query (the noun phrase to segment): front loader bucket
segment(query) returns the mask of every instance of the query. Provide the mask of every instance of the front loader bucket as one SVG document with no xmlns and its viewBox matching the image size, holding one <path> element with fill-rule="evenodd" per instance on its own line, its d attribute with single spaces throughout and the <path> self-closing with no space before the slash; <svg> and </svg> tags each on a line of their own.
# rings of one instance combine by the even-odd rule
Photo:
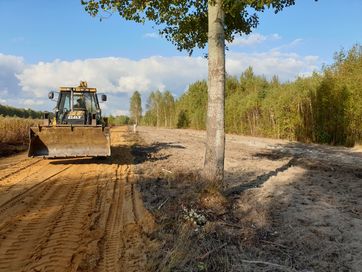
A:
<svg viewBox="0 0 362 272">
<path fill-rule="evenodd" d="M 30 141 L 28 153 L 28 157 L 35 157 L 37 156 L 50 158 L 63 157 L 83 157 L 85 156 L 100 157 L 110 156 L 110 135 L 108 127 L 96 126 L 39 126 L 30 128 Z"/>
</svg>

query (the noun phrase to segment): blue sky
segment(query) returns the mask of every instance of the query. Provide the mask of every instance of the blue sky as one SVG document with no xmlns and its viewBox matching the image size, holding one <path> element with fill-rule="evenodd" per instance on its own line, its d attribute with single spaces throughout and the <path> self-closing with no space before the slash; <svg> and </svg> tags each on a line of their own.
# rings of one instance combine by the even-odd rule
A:
<svg viewBox="0 0 362 272">
<path fill-rule="evenodd" d="M 86 13 L 78 0 L 0 0 L 0 22 L 3 27 L 0 30 L 0 103 L 39 109 L 48 109 L 51 105 L 45 98 L 48 90 L 64 84 L 76 84 L 81 80 L 88 80 L 92 86 L 99 87 L 112 98 L 104 108 L 107 113 L 126 113 L 128 109 L 128 98 L 135 89 L 139 89 L 145 98 L 149 92 L 156 89 L 164 90 L 169 89 L 178 97 L 194 80 L 205 78 L 207 72 L 206 62 L 202 57 L 207 50 L 196 50 L 191 59 L 186 52 L 180 52 L 169 42 L 158 36 L 151 22 L 144 25 L 124 21 L 116 14 L 101 22 L 96 18 L 92 18 Z M 256 73 L 263 74 L 268 77 L 275 73 L 285 80 L 291 80 L 298 76 L 320 69 L 323 64 L 330 64 L 333 60 L 333 54 L 342 48 L 349 49 L 353 44 L 361 42 L 362 17 L 362 0 L 318 0 L 296 0 L 297 4 L 277 14 L 268 11 L 261 15 L 259 27 L 248 37 L 238 37 L 234 43 L 228 46 L 227 59 L 227 69 L 229 74 L 238 75 L 249 65 L 253 66 Z"/>
</svg>

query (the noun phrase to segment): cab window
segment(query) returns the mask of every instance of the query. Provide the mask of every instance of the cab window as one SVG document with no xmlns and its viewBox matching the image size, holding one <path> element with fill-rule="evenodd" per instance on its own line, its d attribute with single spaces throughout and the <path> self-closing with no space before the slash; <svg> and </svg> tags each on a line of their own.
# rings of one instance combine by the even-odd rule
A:
<svg viewBox="0 0 362 272">
<path fill-rule="evenodd" d="M 69 93 L 63 92 L 62 91 L 61 96 L 60 102 L 58 107 L 61 111 L 65 112 L 63 111 L 70 111 L 71 109 L 70 100 L 71 102 L 70 95 L 70 91 Z"/>
<path fill-rule="evenodd" d="M 76 109 L 85 109 L 86 102 L 85 101 L 86 99 L 84 94 L 80 93 L 73 93 L 73 108 Z"/>
<path fill-rule="evenodd" d="M 73 96 L 73 105 L 74 109 L 85 109 L 89 112 L 94 112 L 97 110 L 95 98 L 95 94 L 91 93 L 74 93 Z"/>
</svg>

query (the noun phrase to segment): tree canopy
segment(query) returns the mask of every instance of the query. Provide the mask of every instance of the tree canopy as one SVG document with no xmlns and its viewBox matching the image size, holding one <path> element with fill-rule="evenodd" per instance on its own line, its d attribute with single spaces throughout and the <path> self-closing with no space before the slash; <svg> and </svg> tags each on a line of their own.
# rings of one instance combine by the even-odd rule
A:
<svg viewBox="0 0 362 272">
<path fill-rule="evenodd" d="M 110 115 L 108 118 L 108 121 L 109 125 L 113 126 L 117 126 L 126 125 L 130 123 L 130 119 L 129 117 L 125 115 L 121 115 L 117 116 Z"/>
<path fill-rule="evenodd" d="M 86 10 L 91 16 L 96 16 L 103 12 L 110 14 L 117 13 L 125 19 L 141 23 L 148 21 L 152 21 L 159 29 L 159 33 L 174 44 L 178 50 L 186 50 L 190 55 L 195 47 L 204 48 L 208 41 L 208 0 L 160 0 L 146 1 L 138 0 L 134 1 L 124 0 L 81 0 Z M 225 41 L 232 42 L 236 34 L 248 34 L 258 25 L 259 19 L 258 12 L 261 12 L 268 8 L 272 8 L 275 12 L 279 12 L 284 8 L 295 4 L 295 0 L 246 0 L 242 1 L 232 0 L 223 0 L 223 9 L 225 13 L 224 27 L 225 31 Z"/>
</svg>

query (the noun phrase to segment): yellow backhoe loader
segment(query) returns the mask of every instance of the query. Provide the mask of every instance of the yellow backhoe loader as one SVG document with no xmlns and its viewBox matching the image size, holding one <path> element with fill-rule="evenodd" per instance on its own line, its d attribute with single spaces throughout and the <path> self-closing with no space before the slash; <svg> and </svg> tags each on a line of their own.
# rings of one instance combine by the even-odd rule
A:
<svg viewBox="0 0 362 272">
<path fill-rule="evenodd" d="M 56 106 L 53 114 L 49 113 L 44 113 L 44 124 L 39 126 L 30 128 L 30 141 L 28 153 L 28 157 L 43 157 L 47 158 L 70 157 L 106 157 L 111 155 L 110 144 L 110 133 L 106 118 L 102 118 L 97 92 L 96 88 L 88 88 L 87 82 L 82 81 L 78 87 L 60 87 Z M 101 101 L 107 101 L 106 94 L 100 95 Z M 49 99 L 54 100 L 54 91 L 48 94 Z"/>
</svg>

